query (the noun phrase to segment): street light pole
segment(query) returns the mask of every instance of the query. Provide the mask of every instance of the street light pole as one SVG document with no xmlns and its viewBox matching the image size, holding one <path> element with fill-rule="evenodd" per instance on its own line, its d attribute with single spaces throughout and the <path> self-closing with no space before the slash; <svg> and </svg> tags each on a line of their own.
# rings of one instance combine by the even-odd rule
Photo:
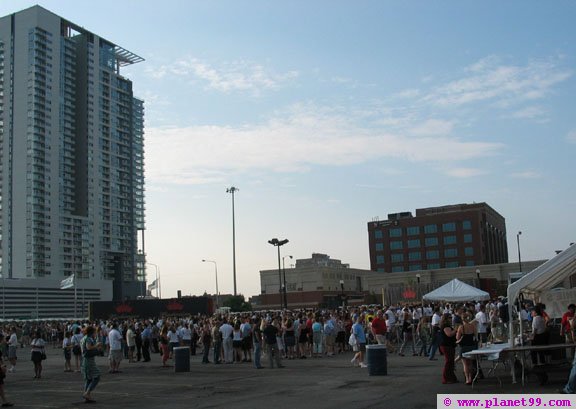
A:
<svg viewBox="0 0 576 409">
<path fill-rule="evenodd" d="M 269 239 L 268 243 L 276 247 L 277 247 L 278 261 L 279 286 L 280 306 L 281 310 L 283 307 L 283 296 L 282 279 L 281 268 L 280 247 L 290 241 L 288 239 L 280 240 L 276 238 L 274 238 L 270 240 Z"/>
<path fill-rule="evenodd" d="M 345 303 L 344 286 L 344 280 L 342 279 L 339 281 L 341 290 L 341 296 L 342 308 L 344 311 L 345 307 Z"/>
<path fill-rule="evenodd" d="M 239 190 L 233 186 L 226 189 L 226 193 L 231 193 L 232 197 L 232 227 L 233 249 L 233 280 L 234 292 L 234 296 L 237 296 L 236 272 L 236 265 L 235 242 L 235 208 L 234 197 L 235 193 Z"/>
<path fill-rule="evenodd" d="M 213 263 L 215 267 L 215 271 L 216 289 L 216 308 L 220 307 L 219 306 L 219 299 L 218 280 L 217 265 L 216 261 L 203 259 L 202 262 L 206 262 Z"/>
<path fill-rule="evenodd" d="M 478 283 L 478 288 L 481 289 L 480 278 L 480 270 L 478 267 L 475 272 L 476 272 L 477 279 Z"/>
<path fill-rule="evenodd" d="M 522 272 L 521 256 L 520 247 L 520 242 L 519 240 L 520 236 L 522 233 L 520 230 L 517 234 L 517 241 L 518 253 L 519 267 L 519 271 Z"/>
<path fill-rule="evenodd" d="M 291 259 L 294 257 L 292 255 L 282 256 L 283 281 L 284 304 L 287 310 L 288 306 L 287 295 L 287 291 L 286 278 L 285 263 L 285 258 L 288 257 Z"/>
</svg>

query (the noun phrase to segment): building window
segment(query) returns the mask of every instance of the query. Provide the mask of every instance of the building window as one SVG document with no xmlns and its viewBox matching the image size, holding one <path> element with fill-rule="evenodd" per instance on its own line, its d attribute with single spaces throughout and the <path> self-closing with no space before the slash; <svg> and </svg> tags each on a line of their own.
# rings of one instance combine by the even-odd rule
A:
<svg viewBox="0 0 576 409">
<path fill-rule="evenodd" d="M 402 237 L 402 228 L 391 228 L 389 231 L 389 236 L 392 237 Z"/>
<path fill-rule="evenodd" d="M 381 272 L 385 272 L 385 269 L 381 267 L 376 269 L 378 270 L 376 271 Z"/>
<path fill-rule="evenodd" d="M 429 259 L 438 259 L 439 257 L 439 251 L 437 250 L 430 250 L 426 252 L 426 258 Z"/>
<path fill-rule="evenodd" d="M 418 226 L 414 226 L 412 227 L 408 227 L 407 230 L 407 235 L 411 236 L 415 235 L 419 235 L 420 233 L 420 227 Z"/>
<path fill-rule="evenodd" d="M 466 256 L 473 256 L 474 254 L 473 248 L 471 247 L 467 247 L 464 249 L 465 255 Z"/>
<path fill-rule="evenodd" d="M 413 264 L 415 265 L 410 265 L 409 268 L 410 271 L 422 270 L 422 268 L 420 264 Z"/>
<path fill-rule="evenodd" d="M 412 261 L 417 261 L 421 259 L 421 253 L 419 252 L 410 252 L 409 255 L 409 260 Z"/>
<path fill-rule="evenodd" d="M 382 243 L 376 243 L 375 247 L 376 249 L 376 251 L 383 251 L 384 249 L 384 244 Z"/>
<path fill-rule="evenodd" d="M 438 263 L 428 263 L 427 268 L 430 269 L 440 269 L 440 264 Z"/>
<path fill-rule="evenodd" d="M 385 262 L 385 257 L 381 255 L 380 255 L 376 257 L 376 263 L 379 264 L 384 264 Z"/>
<path fill-rule="evenodd" d="M 475 264 L 476 263 L 472 260 L 466 260 L 466 266 L 474 266 Z"/>
<path fill-rule="evenodd" d="M 459 263 L 456 261 L 452 261 L 450 262 L 446 262 L 445 267 L 448 268 L 454 268 L 459 267 Z"/>
<path fill-rule="evenodd" d="M 381 239 L 383 238 L 383 234 L 382 230 L 376 230 L 374 231 L 375 239 Z"/>
<path fill-rule="evenodd" d="M 396 266 L 392 267 L 392 272 L 403 272 L 404 270 L 403 266 Z"/>
<path fill-rule="evenodd" d="M 472 234 L 464 234 L 464 243 L 471 243 L 472 241 Z"/>
<path fill-rule="evenodd" d="M 408 248 L 419 248 L 421 246 L 420 241 L 419 239 L 415 239 L 413 240 L 408 240 Z"/>
<path fill-rule="evenodd" d="M 447 245 L 456 244 L 456 236 L 444 236 L 443 241 L 444 245 Z"/>
<path fill-rule="evenodd" d="M 396 253 L 391 255 L 391 260 L 393 263 L 396 262 L 402 262 L 404 261 L 404 257 L 403 253 Z"/>
<path fill-rule="evenodd" d="M 393 250 L 398 250 L 403 249 L 403 245 L 402 241 L 391 241 L 390 244 L 390 249 Z"/>
<path fill-rule="evenodd" d="M 456 231 L 456 224 L 455 222 L 451 222 L 449 223 L 444 223 L 442 226 L 442 231 L 445 232 L 452 232 Z"/>
<path fill-rule="evenodd" d="M 428 234 L 437 233 L 438 229 L 437 230 L 437 225 L 433 224 L 431 225 L 426 225 L 424 228 L 425 235 L 426 234 Z"/>
<path fill-rule="evenodd" d="M 436 237 L 427 237 L 429 238 L 425 238 L 425 245 L 426 247 L 437 246 L 438 244 L 438 238 Z"/>
<path fill-rule="evenodd" d="M 452 257 L 456 257 L 458 256 L 458 252 L 456 248 L 449 248 L 451 249 L 446 249 L 444 252 L 444 257 L 448 258 Z"/>
<path fill-rule="evenodd" d="M 471 230 L 471 221 L 469 220 L 465 220 L 464 222 L 463 220 L 462 226 L 463 230 Z"/>
</svg>

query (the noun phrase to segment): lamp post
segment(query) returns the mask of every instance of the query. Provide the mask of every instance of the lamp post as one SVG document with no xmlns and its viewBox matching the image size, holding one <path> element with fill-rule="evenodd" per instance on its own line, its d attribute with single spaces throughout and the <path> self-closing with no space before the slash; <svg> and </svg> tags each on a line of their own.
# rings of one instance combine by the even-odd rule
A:
<svg viewBox="0 0 576 409">
<path fill-rule="evenodd" d="M 420 274 L 416 274 L 417 284 L 417 298 L 420 299 L 420 284 L 421 276 Z"/>
<path fill-rule="evenodd" d="M 519 271 L 522 272 L 521 255 L 520 246 L 520 242 L 519 240 L 520 236 L 522 233 L 520 230 L 517 234 L 517 241 L 518 253 L 519 267 Z"/>
<path fill-rule="evenodd" d="M 216 294 L 216 308 L 220 307 L 219 306 L 219 299 L 218 280 L 217 265 L 216 261 L 203 259 L 202 262 L 204 262 L 213 263 L 215 268 L 215 274 Z"/>
<path fill-rule="evenodd" d="M 268 243 L 276 247 L 277 247 L 278 259 L 278 266 L 279 282 L 279 286 L 280 304 L 281 310 L 283 307 L 283 294 L 281 268 L 280 247 L 285 244 L 289 242 L 289 239 L 279 240 L 276 238 L 274 238 L 270 240 L 269 239 Z"/>
<path fill-rule="evenodd" d="M 4 320 L 6 319 L 5 312 L 5 279 L 3 271 L 1 274 L 2 278 L 2 319 Z"/>
<path fill-rule="evenodd" d="M 160 277 L 159 268 L 156 264 L 148 262 L 147 264 L 155 267 L 156 275 L 156 281 L 155 279 L 156 285 L 156 296 L 157 298 L 161 298 L 160 281 Z"/>
<path fill-rule="evenodd" d="M 345 306 L 345 302 L 344 287 L 344 280 L 342 279 L 339 281 L 341 290 L 341 296 L 342 308 L 344 311 Z"/>
<path fill-rule="evenodd" d="M 232 228 L 233 250 L 233 280 L 234 292 L 234 296 L 237 296 L 236 273 L 236 267 L 235 244 L 235 216 L 234 197 L 235 193 L 239 190 L 233 186 L 226 189 L 226 193 L 231 193 L 232 197 Z"/>
<path fill-rule="evenodd" d="M 475 270 L 478 284 L 478 288 L 481 289 L 480 280 L 480 269 L 478 268 Z"/>
<path fill-rule="evenodd" d="M 287 292 L 286 278 L 285 263 L 285 258 L 288 257 L 291 259 L 294 257 L 292 255 L 282 256 L 283 281 L 283 288 L 284 304 L 287 310 L 288 306 L 287 295 Z"/>
</svg>

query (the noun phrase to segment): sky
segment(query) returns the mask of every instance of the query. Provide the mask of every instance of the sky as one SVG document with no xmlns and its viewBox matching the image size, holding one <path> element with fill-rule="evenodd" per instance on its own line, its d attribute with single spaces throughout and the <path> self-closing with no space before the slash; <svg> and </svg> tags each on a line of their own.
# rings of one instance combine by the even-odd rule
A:
<svg viewBox="0 0 576 409">
<path fill-rule="evenodd" d="M 145 101 L 146 259 L 159 268 L 163 297 L 215 292 L 215 263 L 202 263 L 203 259 L 216 261 L 220 294 L 233 292 L 232 253 L 232 197 L 225 189 L 236 186 L 235 205 L 237 291 L 247 297 L 260 293 L 259 270 L 278 268 L 277 250 L 267 242 L 273 238 L 290 240 L 281 250 L 286 266 L 320 252 L 357 268 L 370 269 L 367 223 L 393 213 L 449 204 L 486 202 L 506 218 L 510 262 L 518 261 L 517 234 L 520 230 L 521 260 L 545 260 L 575 241 L 576 67 L 576 3 L 572 1 L 382 1 L 280 1 L 100 0 L 97 4 L 65 0 L 0 0 L 0 16 L 37 4 L 146 59 L 120 71 L 134 83 L 135 96 Z M 148 265 L 149 282 L 155 278 L 156 266 Z"/>
</svg>

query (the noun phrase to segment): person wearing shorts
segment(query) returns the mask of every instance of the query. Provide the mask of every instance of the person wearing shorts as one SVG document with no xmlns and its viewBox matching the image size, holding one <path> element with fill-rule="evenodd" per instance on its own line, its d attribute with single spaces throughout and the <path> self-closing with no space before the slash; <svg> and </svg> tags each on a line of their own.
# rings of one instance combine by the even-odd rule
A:
<svg viewBox="0 0 576 409">
<path fill-rule="evenodd" d="M 119 332 L 117 323 L 113 323 L 112 328 L 108 335 L 110 348 L 109 353 L 110 368 L 109 373 L 119 373 L 119 367 L 121 362 L 123 358 L 122 343 L 122 336 Z"/>
</svg>

